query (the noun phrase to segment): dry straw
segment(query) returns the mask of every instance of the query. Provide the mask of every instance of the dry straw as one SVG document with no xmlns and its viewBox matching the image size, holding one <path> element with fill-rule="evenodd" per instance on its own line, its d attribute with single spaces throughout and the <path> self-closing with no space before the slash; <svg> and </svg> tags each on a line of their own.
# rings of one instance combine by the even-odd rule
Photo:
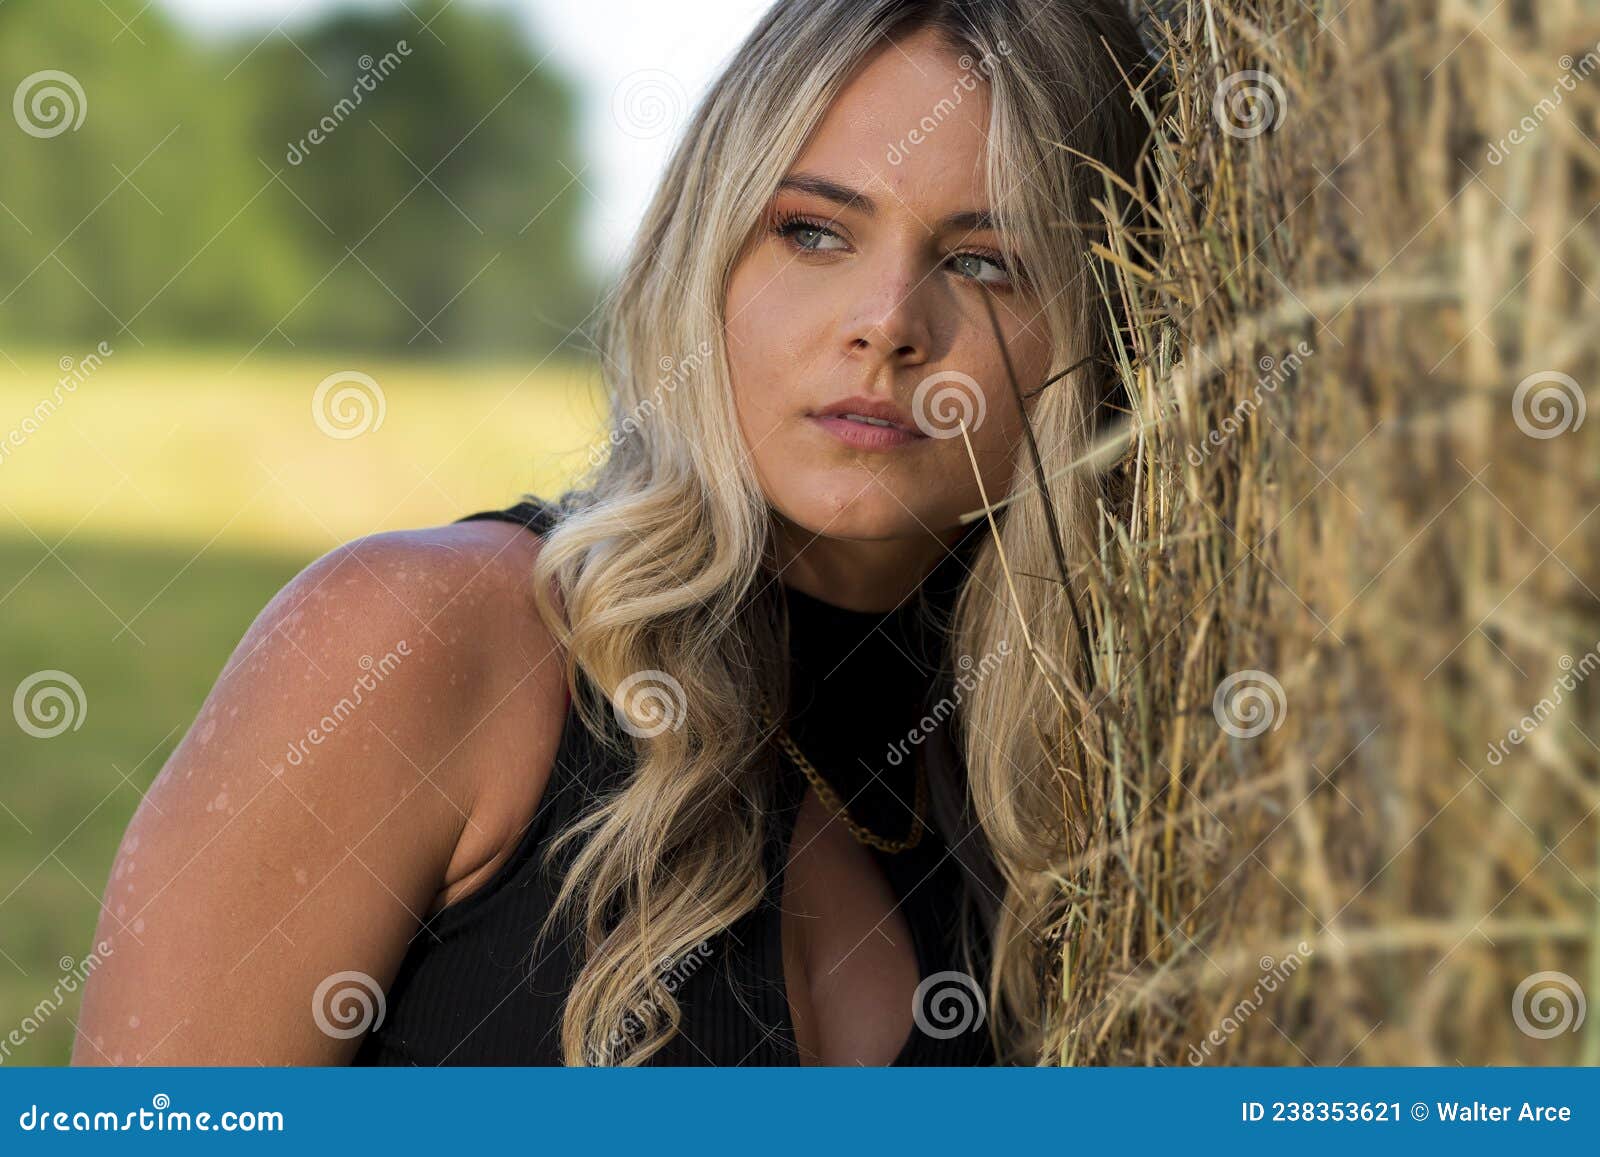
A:
<svg viewBox="0 0 1600 1157">
<path fill-rule="evenodd" d="M 1146 13 L 1161 82 L 1129 77 L 1156 139 L 1136 186 L 1106 178 L 1098 252 L 1102 288 L 1124 315 L 1118 366 L 1131 410 L 1123 437 L 1110 443 L 1097 558 L 1064 560 L 1072 590 L 1088 659 L 1057 688 L 1062 711 L 1039 728 L 1062 782 L 1068 852 L 1056 873 L 1043 1064 L 1600 1064 L 1600 990 L 1600 567 L 1600 418 L 1581 419 L 1600 381 L 1600 74 L 1582 71 L 1600 39 L 1595 4 L 1259 0 L 1225 5 L 1191 0 Z M 1042 461 L 1041 473 L 1085 465 Z"/>
</svg>

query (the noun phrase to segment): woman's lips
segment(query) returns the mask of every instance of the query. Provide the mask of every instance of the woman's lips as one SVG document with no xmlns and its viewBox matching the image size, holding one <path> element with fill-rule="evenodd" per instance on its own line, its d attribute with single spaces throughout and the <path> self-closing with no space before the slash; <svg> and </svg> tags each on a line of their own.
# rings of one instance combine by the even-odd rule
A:
<svg viewBox="0 0 1600 1157">
<path fill-rule="evenodd" d="M 829 433 L 851 447 L 869 450 L 887 450 L 913 442 L 926 440 L 926 436 L 917 431 L 898 426 L 880 425 L 839 415 L 813 415 L 812 420 Z"/>
</svg>

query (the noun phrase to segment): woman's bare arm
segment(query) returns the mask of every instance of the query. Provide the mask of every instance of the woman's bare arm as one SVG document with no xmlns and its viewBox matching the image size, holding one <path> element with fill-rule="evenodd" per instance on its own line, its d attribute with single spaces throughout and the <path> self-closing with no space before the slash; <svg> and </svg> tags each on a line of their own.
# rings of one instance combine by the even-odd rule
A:
<svg viewBox="0 0 1600 1157">
<path fill-rule="evenodd" d="M 290 581 L 257 618 L 135 814 L 112 868 L 94 942 L 108 946 L 86 987 L 73 1060 L 85 1064 L 318 1064 L 346 1062 L 359 1043 L 357 989 L 373 999 L 388 985 L 422 918 L 481 884 L 510 853 L 548 779 L 564 710 L 562 665 L 532 603 L 529 576 L 538 540 L 514 524 L 477 522 L 372 536 L 332 551 Z"/>
</svg>

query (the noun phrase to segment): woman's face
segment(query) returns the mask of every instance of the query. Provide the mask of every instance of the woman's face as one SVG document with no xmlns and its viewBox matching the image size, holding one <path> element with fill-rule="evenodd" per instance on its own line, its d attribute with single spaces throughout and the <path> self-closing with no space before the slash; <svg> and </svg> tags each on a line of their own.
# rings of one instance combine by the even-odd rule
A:
<svg viewBox="0 0 1600 1157">
<path fill-rule="evenodd" d="M 766 495 L 781 516 L 814 535 L 854 540 L 949 540 L 959 515 L 982 504 L 957 416 L 965 415 L 972 449 L 991 501 L 1007 491 L 1021 423 L 982 297 L 990 296 L 1023 390 L 1038 385 L 1049 371 L 1050 349 L 1040 301 L 1017 277 L 1027 255 L 1001 251 L 999 234 L 980 219 L 988 209 L 983 180 L 988 112 L 987 86 L 977 61 L 951 51 L 930 33 L 922 31 L 874 53 L 840 94 L 790 171 L 730 277 L 726 306 L 729 356 L 741 431 Z"/>
</svg>

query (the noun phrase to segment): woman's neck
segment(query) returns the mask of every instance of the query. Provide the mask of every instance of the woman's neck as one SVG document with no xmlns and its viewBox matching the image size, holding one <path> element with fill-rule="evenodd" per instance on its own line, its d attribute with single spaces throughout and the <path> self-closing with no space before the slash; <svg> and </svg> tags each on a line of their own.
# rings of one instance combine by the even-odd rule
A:
<svg viewBox="0 0 1600 1157">
<path fill-rule="evenodd" d="M 941 537 L 931 532 L 920 537 L 877 540 L 853 540 L 815 535 L 778 516 L 776 536 L 778 572 L 785 585 L 840 608 L 865 612 L 888 612 L 902 605 L 917 589 L 932 570 L 947 557 L 962 534 L 958 531 Z"/>
</svg>

